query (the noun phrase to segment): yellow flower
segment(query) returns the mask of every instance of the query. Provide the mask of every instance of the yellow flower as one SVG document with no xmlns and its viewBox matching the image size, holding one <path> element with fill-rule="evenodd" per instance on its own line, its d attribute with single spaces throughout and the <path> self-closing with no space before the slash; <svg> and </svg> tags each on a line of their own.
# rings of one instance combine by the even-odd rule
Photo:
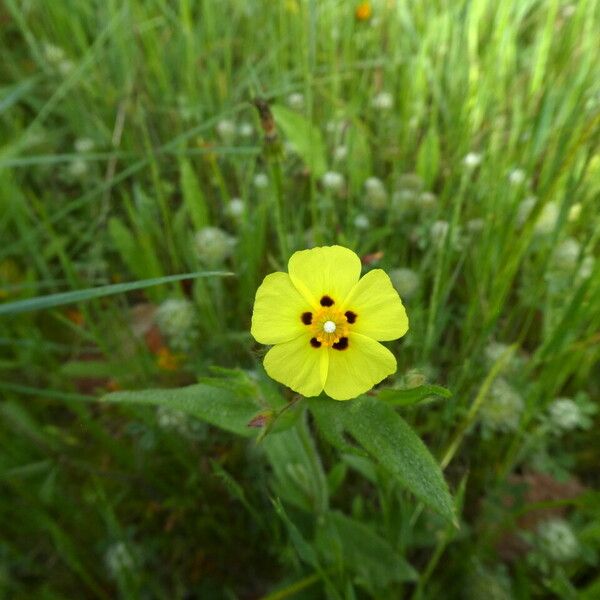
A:
<svg viewBox="0 0 600 600">
<path fill-rule="evenodd" d="M 359 21 L 365 21 L 369 19 L 372 15 L 372 7 L 370 2 L 362 2 L 357 5 L 355 12 L 355 18 Z"/>
<path fill-rule="evenodd" d="M 315 248 L 294 253 L 288 263 L 288 273 L 276 272 L 267 276 L 257 291 L 252 319 L 251 333 L 259 343 L 273 345 L 264 358 L 264 366 L 269 376 L 307 397 L 317 396 L 324 390 L 328 396 L 337 400 L 351 399 L 367 391 L 396 370 L 396 360 L 392 353 L 379 342 L 393 340 L 403 336 L 408 329 L 408 319 L 404 307 L 387 274 L 381 269 L 373 269 L 360 279 L 361 265 L 359 257 L 349 249 L 339 246 Z"/>
</svg>

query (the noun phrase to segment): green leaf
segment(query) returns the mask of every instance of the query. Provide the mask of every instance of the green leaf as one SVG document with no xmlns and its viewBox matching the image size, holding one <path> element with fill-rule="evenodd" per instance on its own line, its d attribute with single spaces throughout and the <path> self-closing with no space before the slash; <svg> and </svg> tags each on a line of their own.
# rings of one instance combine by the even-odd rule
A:
<svg viewBox="0 0 600 600">
<path fill-rule="evenodd" d="M 189 387 L 169 389 L 154 389 L 139 391 L 129 391 L 117 392 L 106 395 L 101 398 L 101 402 L 140 404 L 163 406 L 179 410 L 222 429 L 246 437 L 252 437 L 256 435 L 256 430 L 248 427 L 248 423 L 260 408 L 251 397 L 240 395 L 225 387 L 205 384 L 196 384 Z"/>
<path fill-rule="evenodd" d="M 354 119 L 351 123 L 346 134 L 348 150 L 348 157 L 347 164 L 351 166 L 349 174 L 349 179 L 354 190 L 360 190 L 365 181 L 373 172 L 372 159 L 370 147 L 368 139 L 368 131 L 364 124 L 358 119 Z"/>
<path fill-rule="evenodd" d="M 232 276 L 234 273 L 215 271 L 209 272 L 196 272 L 174 275 L 131 282 L 114 284 L 55 294 L 8 303 L 0 304 L 0 316 L 9 315 L 50 308 L 127 292 L 178 281 L 215 276 L 220 277 Z"/>
<path fill-rule="evenodd" d="M 440 396 L 444 398 L 451 398 L 452 392 L 441 386 L 433 385 L 422 385 L 417 387 L 408 389 L 392 389 L 394 388 L 383 389 L 378 395 L 379 399 L 393 406 L 406 406 L 413 405 L 422 401 L 431 396 Z"/>
<path fill-rule="evenodd" d="M 325 516 L 325 523 L 317 528 L 317 544 L 327 563 L 332 563 L 340 569 L 348 570 L 354 574 L 356 580 L 372 592 L 387 587 L 391 582 L 412 581 L 417 580 L 417 574 L 411 565 L 396 552 L 389 542 L 374 532 L 373 527 L 355 520 L 338 511 L 332 511 Z"/>
<path fill-rule="evenodd" d="M 209 225 L 209 218 L 208 209 L 205 198 L 195 173 L 189 160 L 182 159 L 180 163 L 180 180 L 184 204 L 188 211 L 192 222 L 197 230 Z"/>
<path fill-rule="evenodd" d="M 319 430 L 322 435 L 329 443 L 343 452 L 353 454 L 362 451 L 356 446 L 351 444 L 349 440 L 344 437 L 344 422 L 342 418 L 343 414 L 338 409 L 335 403 L 323 397 L 313 399 L 308 399 L 308 404 Z"/>
<path fill-rule="evenodd" d="M 293 521 L 288 516 L 280 500 L 273 500 L 274 507 L 277 514 L 285 524 L 294 548 L 301 560 L 317 569 L 321 571 L 320 564 L 316 553 L 311 545 L 303 536 Z"/>
<path fill-rule="evenodd" d="M 304 418 L 296 423 L 294 427 L 278 433 L 274 432 L 270 433 L 262 442 L 274 474 L 273 486 L 277 495 L 287 502 L 310 513 L 325 513 L 328 505 L 327 480 L 313 440 L 310 434 Z"/>
<path fill-rule="evenodd" d="M 397 414 L 391 406 L 382 401 L 371 397 L 363 396 L 349 402 L 339 402 L 321 398 L 308 403 L 313 414 L 327 410 L 343 427 L 368 453 L 372 458 L 384 467 L 405 487 L 424 503 L 447 519 L 454 522 L 455 518 L 452 499 L 439 466 L 424 444 L 405 421 Z"/>
<path fill-rule="evenodd" d="M 108 222 L 108 229 L 110 237 L 121 258 L 131 273 L 137 277 L 144 277 L 145 273 L 140 267 L 139 258 L 141 254 L 141 250 L 134 236 L 127 226 L 119 219 L 115 217 L 111 217 Z"/>
<path fill-rule="evenodd" d="M 294 146 L 296 151 L 309 168 L 314 176 L 317 178 L 321 177 L 327 170 L 325 145 L 320 130 L 304 117 L 293 111 L 284 107 L 277 105 L 271 107 L 277 125 Z"/>
<path fill-rule="evenodd" d="M 438 174 L 440 157 L 439 137 L 434 127 L 431 127 L 423 140 L 417 154 L 417 173 L 420 175 L 428 189 L 431 188 Z"/>
</svg>

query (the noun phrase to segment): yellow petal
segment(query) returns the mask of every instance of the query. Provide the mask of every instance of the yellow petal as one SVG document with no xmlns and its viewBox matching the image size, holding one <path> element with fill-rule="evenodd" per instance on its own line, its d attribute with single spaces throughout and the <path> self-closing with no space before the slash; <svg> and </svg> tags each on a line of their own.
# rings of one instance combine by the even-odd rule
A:
<svg viewBox="0 0 600 600">
<path fill-rule="evenodd" d="M 329 355 L 329 367 L 324 389 L 327 395 L 336 400 L 348 400 L 366 392 L 389 375 L 396 371 L 396 359 L 390 351 L 372 338 L 352 332 L 348 339 L 348 347 L 344 350 L 328 349 Z"/>
<path fill-rule="evenodd" d="M 359 257 L 349 249 L 339 246 L 326 246 L 295 252 L 290 259 L 288 265 L 289 274 L 294 285 L 315 310 L 319 305 L 320 299 L 324 296 L 330 296 L 339 306 L 360 278 L 361 265 Z"/>
<path fill-rule="evenodd" d="M 263 364 L 268 375 L 275 380 L 284 384 L 305 397 L 318 396 L 322 391 L 327 377 L 329 360 L 329 355 L 326 347 L 314 348 L 310 342 L 310 335 L 303 335 L 293 340 L 273 346 L 266 355 Z"/>
<path fill-rule="evenodd" d="M 380 341 L 387 341 L 396 339 L 404 335 L 408 329 L 408 318 L 403 304 L 388 275 L 382 269 L 375 269 L 363 276 L 344 301 L 343 310 L 352 312 L 357 316 L 351 330 Z"/>
<path fill-rule="evenodd" d="M 252 319 L 251 333 L 258 342 L 264 344 L 276 344 L 293 339 L 307 332 L 307 326 L 302 323 L 302 314 L 307 311 L 311 311 L 311 307 L 295 288 L 288 274 L 281 272 L 276 272 L 266 276 L 261 285 L 257 290 Z"/>
</svg>

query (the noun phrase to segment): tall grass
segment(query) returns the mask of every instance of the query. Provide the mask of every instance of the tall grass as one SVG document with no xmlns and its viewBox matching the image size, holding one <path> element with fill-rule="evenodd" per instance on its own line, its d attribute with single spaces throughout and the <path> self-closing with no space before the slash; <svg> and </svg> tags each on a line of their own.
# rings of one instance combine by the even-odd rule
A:
<svg viewBox="0 0 600 600">
<path fill-rule="evenodd" d="M 233 271 L 236 276 L 166 284 L 135 293 L 0 318 L 0 524 L 0 593 L 10 597 L 227 597 L 293 597 L 460 597 L 477 576 L 501 570 L 500 529 L 519 530 L 517 510 L 534 510 L 530 504 L 507 506 L 517 476 L 542 465 L 560 481 L 573 475 L 589 490 L 597 486 L 598 424 L 564 438 L 536 437 L 553 399 L 581 394 L 597 404 L 599 390 L 600 272 L 599 262 L 600 126 L 599 8 L 595 0 L 567 4 L 550 1 L 374 2 L 371 20 L 357 21 L 353 3 L 315 0 L 197 2 L 156 0 L 35 2 L 7 0 L 0 9 L 0 299 L 11 302 L 94 287 L 206 270 Z M 424 380 L 450 387 L 455 396 L 407 408 L 402 412 L 439 459 L 463 509 L 461 531 L 448 530 L 364 461 L 348 456 L 338 462 L 324 444 L 303 441 L 309 464 L 320 451 L 330 504 L 375 531 L 417 570 L 417 583 L 366 584 L 351 568 L 354 556 L 311 562 L 317 542 L 305 539 L 310 517 L 284 495 L 309 476 L 284 463 L 285 449 L 250 445 L 179 416 L 93 403 L 106 390 L 183 385 L 211 373 L 211 367 L 259 369 L 261 353 L 248 334 L 254 294 L 266 272 L 285 268 L 290 252 L 316 244 L 346 244 L 386 269 L 411 268 L 419 283 L 406 300 L 411 327 L 408 337 L 391 345 L 400 365 L 394 384 L 408 386 Z M 508 563 L 515 597 L 571 596 L 576 588 L 589 599 L 597 588 L 599 498 L 590 491 L 584 500 L 548 499 L 576 507 L 571 519 L 585 548 L 581 561 L 549 571 L 525 561 Z M 170 297 L 192 301 L 196 336 L 182 352 L 162 340 L 177 368 L 167 368 L 152 343 L 151 311 Z M 499 377 L 507 380 L 525 402 L 516 429 L 484 435 L 482 421 L 491 387 Z M 267 154 L 253 100 L 259 97 L 272 103 L 283 151 L 274 159 Z M 221 227 L 235 241 L 217 258 L 196 247 L 195 232 L 207 226 Z M 387 196 L 380 206 L 364 186 L 369 176 L 381 179 Z M 341 191 L 324 186 L 325 170 L 343 174 Z M 232 198 L 242 198 L 246 211 L 238 218 L 229 209 Z M 389 92 L 393 105 L 386 110 L 376 98 Z M 477 166 L 464 163 L 469 152 L 481 157 Z"/>
</svg>

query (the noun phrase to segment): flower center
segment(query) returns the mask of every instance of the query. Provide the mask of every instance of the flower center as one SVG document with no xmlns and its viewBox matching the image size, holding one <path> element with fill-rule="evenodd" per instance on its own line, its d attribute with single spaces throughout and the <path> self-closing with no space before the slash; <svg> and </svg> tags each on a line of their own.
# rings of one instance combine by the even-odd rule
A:
<svg viewBox="0 0 600 600">
<path fill-rule="evenodd" d="M 334 333 L 336 330 L 336 324 L 334 321 L 328 320 L 330 321 L 326 321 L 323 325 L 323 330 L 327 333 Z"/>
<path fill-rule="evenodd" d="M 310 326 L 316 340 L 325 346 L 331 347 L 342 338 L 348 336 L 348 320 L 345 314 L 332 306 L 324 306 L 313 315 L 312 322 Z"/>
</svg>

